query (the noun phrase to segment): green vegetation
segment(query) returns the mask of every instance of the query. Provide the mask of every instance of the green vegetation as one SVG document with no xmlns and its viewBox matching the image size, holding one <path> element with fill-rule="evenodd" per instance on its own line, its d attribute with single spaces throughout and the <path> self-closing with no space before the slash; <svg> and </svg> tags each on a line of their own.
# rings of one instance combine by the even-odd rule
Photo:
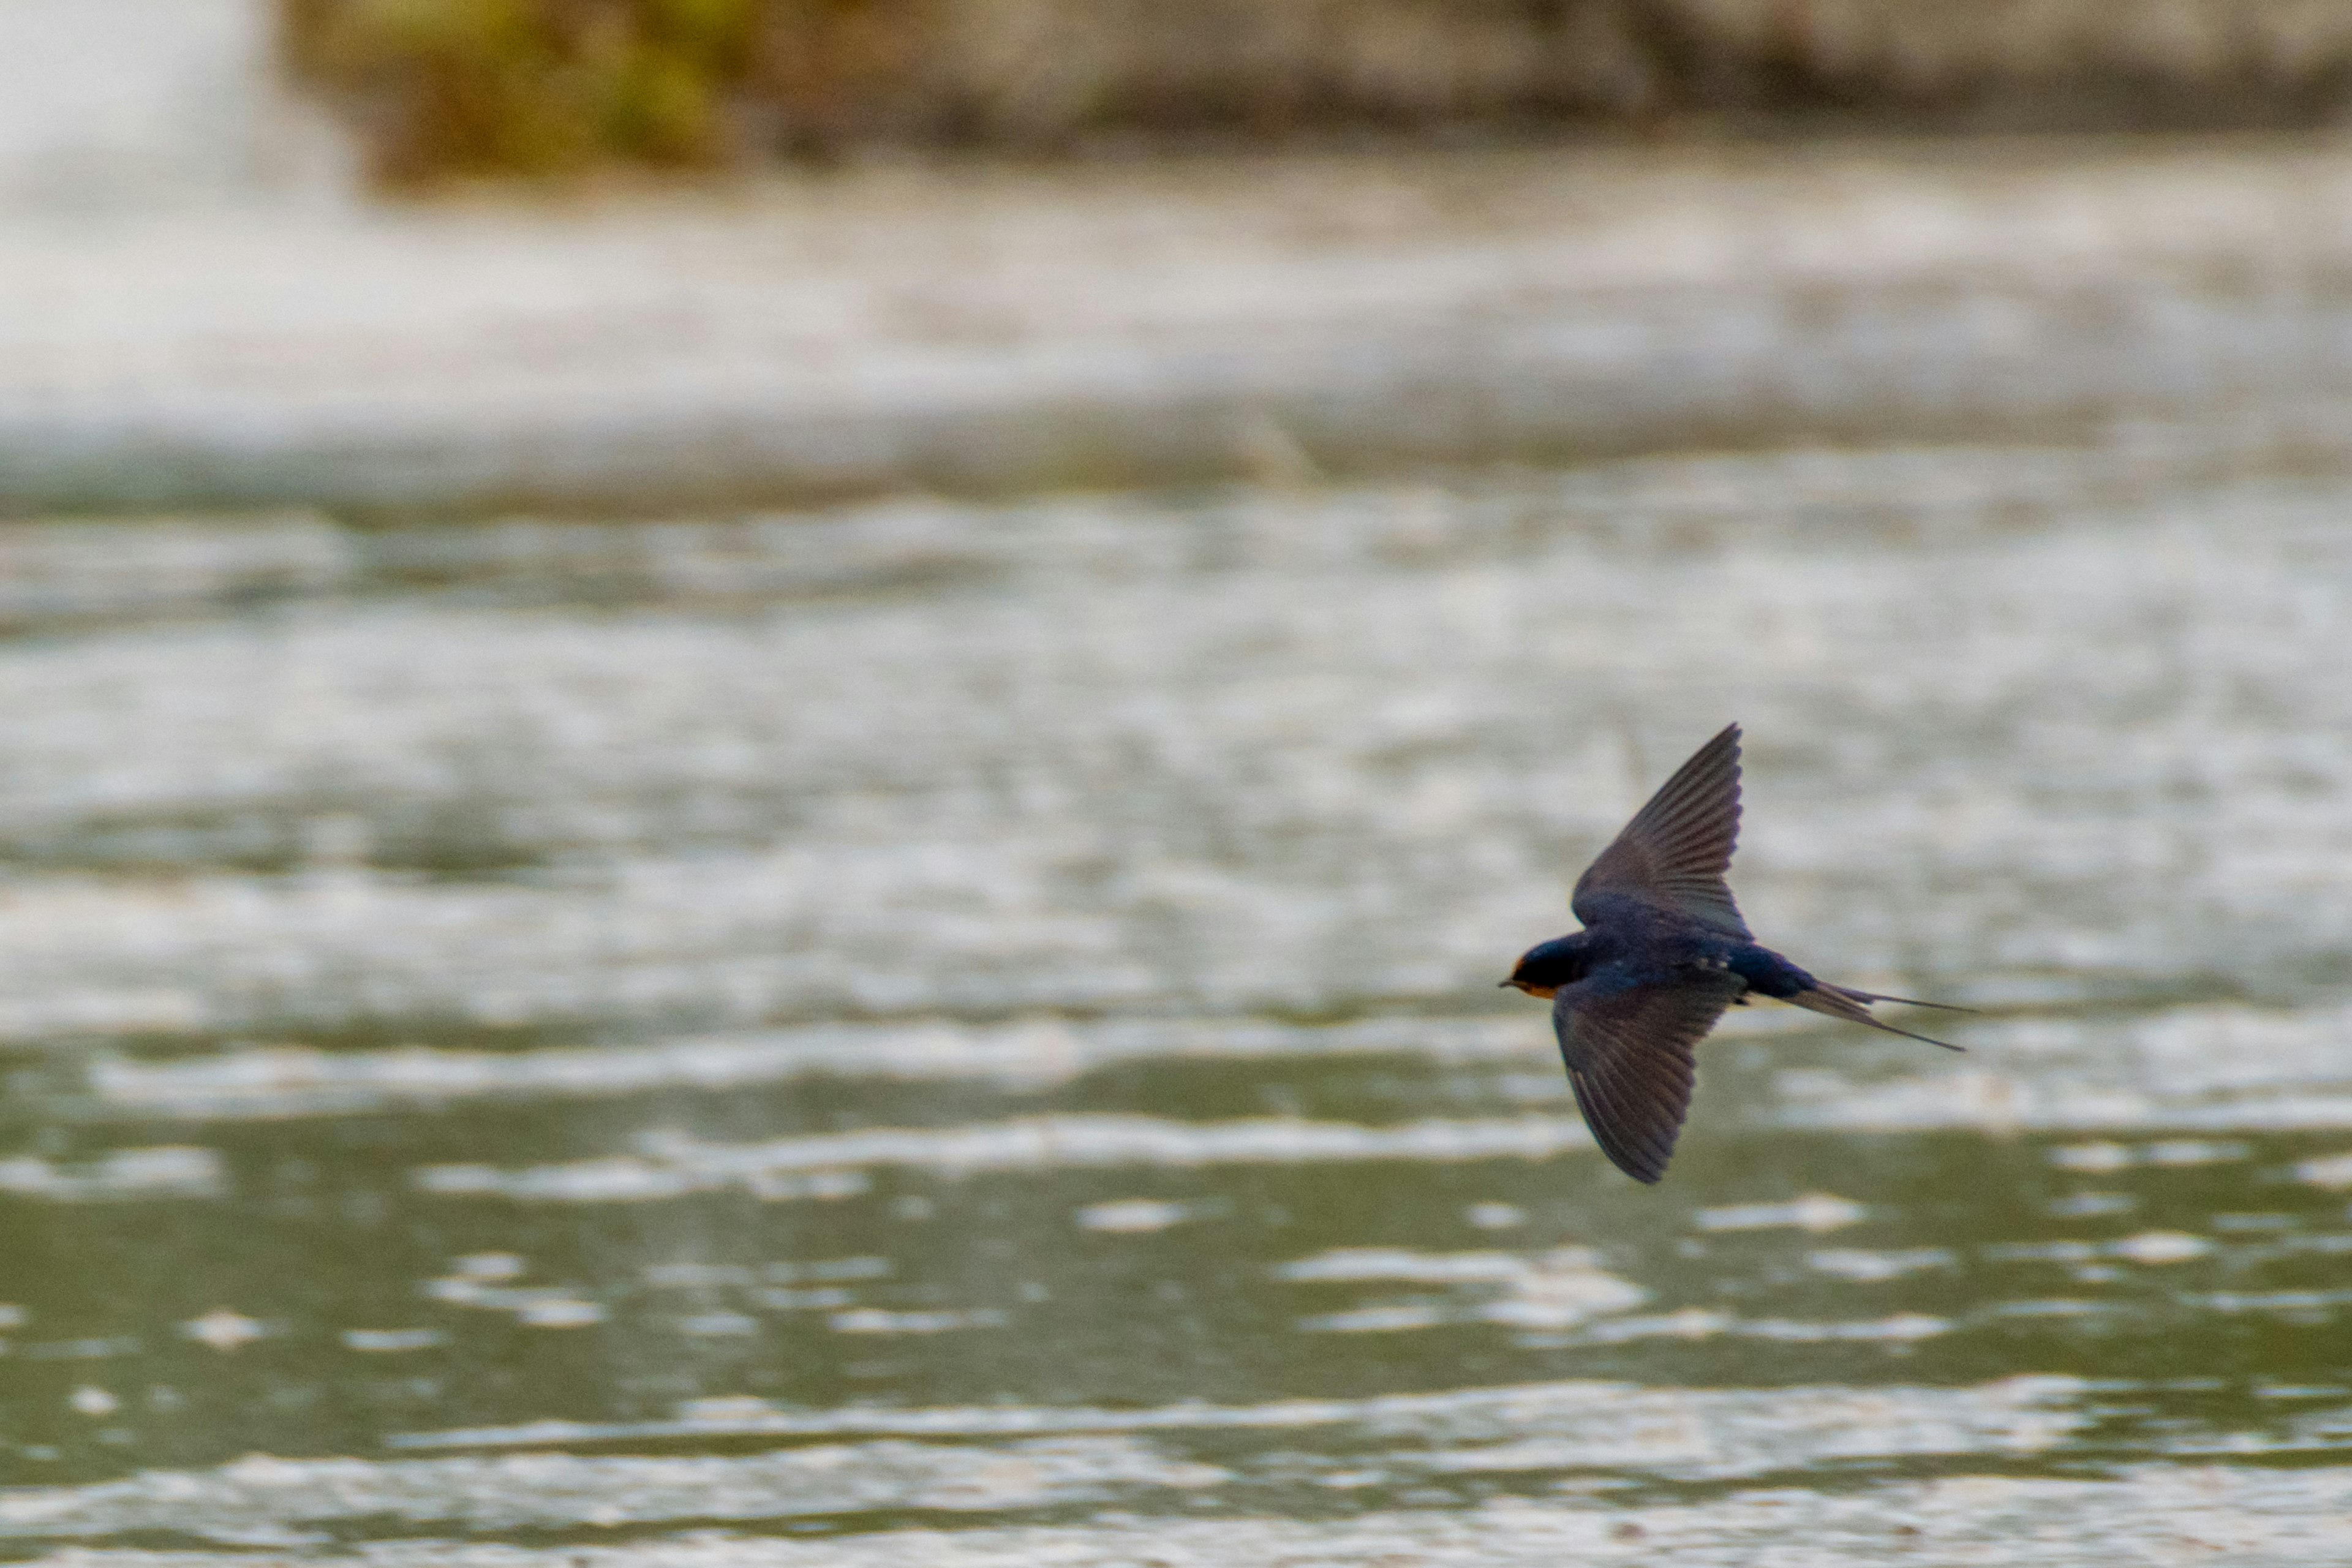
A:
<svg viewBox="0 0 2352 1568">
<path fill-rule="evenodd" d="M 286 0 L 286 54 L 300 77 L 329 89 L 364 130 L 378 174 L 395 182 L 455 174 L 562 172 L 613 161 L 688 166 L 730 161 L 755 151 L 758 105 L 782 124 L 829 132 L 837 117 L 835 100 L 866 84 L 882 14 L 907 9 L 882 0 Z M 789 151 L 791 137 L 768 137 Z"/>
</svg>

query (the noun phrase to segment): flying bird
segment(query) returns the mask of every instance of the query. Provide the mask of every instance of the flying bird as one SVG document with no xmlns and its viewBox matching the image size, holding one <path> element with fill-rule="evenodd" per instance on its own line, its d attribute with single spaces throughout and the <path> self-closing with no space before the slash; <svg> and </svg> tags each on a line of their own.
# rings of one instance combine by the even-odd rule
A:
<svg viewBox="0 0 2352 1568">
<path fill-rule="evenodd" d="M 1659 789 L 1578 879 L 1570 904 L 1585 929 L 1530 948 L 1503 984 L 1551 1001 L 1554 1027 L 1580 1109 L 1599 1146 L 1618 1167 L 1640 1182 L 1654 1184 L 1664 1174 L 1694 1090 L 1694 1049 L 1728 1007 L 1759 995 L 1949 1049 L 1960 1047 L 1879 1021 L 1868 1008 L 1878 1002 L 1968 1011 L 1829 984 L 1753 940 L 1724 878 L 1735 848 L 1740 812 L 1740 729 L 1735 722 L 1709 741 Z"/>
</svg>

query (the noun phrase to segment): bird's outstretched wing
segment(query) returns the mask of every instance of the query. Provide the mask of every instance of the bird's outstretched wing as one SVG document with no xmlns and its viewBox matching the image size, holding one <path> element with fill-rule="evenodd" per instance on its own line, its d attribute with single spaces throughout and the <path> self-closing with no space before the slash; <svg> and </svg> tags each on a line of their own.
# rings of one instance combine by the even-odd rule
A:
<svg viewBox="0 0 2352 1568">
<path fill-rule="evenodd" d="M 1553 1023 L 1578 1104 L 1595 1140 L 1612 1163 L 1635 1180 L 1653 1184 L 1663 1176 L 1691 1100 L 1694 1077 L 1693 1049 L 1746 986 L 1737 975 L 1701 973 L 1671 985 L 1641 985 L 1594 994 L 1583 984 L 1564 988 L 1554 999 Z"/>
<path fill-rule="evenodd" d="M 1739 728 L 1735 722 L 1709 741 L 1661 787 L 1579 879 L 1570 900 L 1573 912 L 1590 927 L 1600 914 L 1593 900 L 1601 894 L 1627 897 L 1688 915 L 1720 931 L 1746 940 L 1751 938 L 1724 879 L 1736 845 L 1740 811 Z"/>
</svg>

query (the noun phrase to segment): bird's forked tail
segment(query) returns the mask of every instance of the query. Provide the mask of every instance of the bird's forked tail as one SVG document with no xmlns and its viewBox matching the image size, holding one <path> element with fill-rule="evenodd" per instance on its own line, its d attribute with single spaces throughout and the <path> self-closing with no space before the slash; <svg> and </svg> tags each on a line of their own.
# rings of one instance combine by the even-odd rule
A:
<svg viewBox="0 0 2352 1568">
<path fill-rule="evenodd" d="M 1887 1024 L 1871 1016 L 1868 1004 L 1885 1002 L 1958 1012 L 1969 1012 L 1972 1009 L 1855 990 L 1817 981 L 1812 986 L 1781 999 L 1790 1005 L 1959 1052 L 1964 1047 Z"/>
</svg>

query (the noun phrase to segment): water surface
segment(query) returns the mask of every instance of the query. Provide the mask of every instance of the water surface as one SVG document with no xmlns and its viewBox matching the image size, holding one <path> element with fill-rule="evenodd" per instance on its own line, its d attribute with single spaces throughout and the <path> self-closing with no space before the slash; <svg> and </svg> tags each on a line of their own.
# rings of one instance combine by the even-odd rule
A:
<svg viewBox="0 0 2352 1568">
<path fill-rule="evenodd" d="M 1895 1545 L 1953 1560 L 2317 1560 L 2352 1509 L 2352 1382 L 2341 1347 L 2352 1294 L 2352 467 L 2181 427 L 2068 447 L 1806 447 L 1394 482 L 644 521 L 348 527 L 310 513 L 28 526 L 0 542 L 0 1045 L 2 1541 L 30 1559 L 717 1563 L 1878 1562 Z M 1959 1058 L 1781 1009 L 1737 1013 L 1706 1049 L 1693 1125 L 1662 1187 L 1625 1181 L 1581 1132 L 1539 1008 L 1494 985 L 1521 948 L 1562 931 L 1572 875 L 1679 756 L 1733 717 L 1748 727 L 1748 821 L 1733 882 L 1760 934 L 1843 982 L 1970 1004 Z"/>
</svg>

